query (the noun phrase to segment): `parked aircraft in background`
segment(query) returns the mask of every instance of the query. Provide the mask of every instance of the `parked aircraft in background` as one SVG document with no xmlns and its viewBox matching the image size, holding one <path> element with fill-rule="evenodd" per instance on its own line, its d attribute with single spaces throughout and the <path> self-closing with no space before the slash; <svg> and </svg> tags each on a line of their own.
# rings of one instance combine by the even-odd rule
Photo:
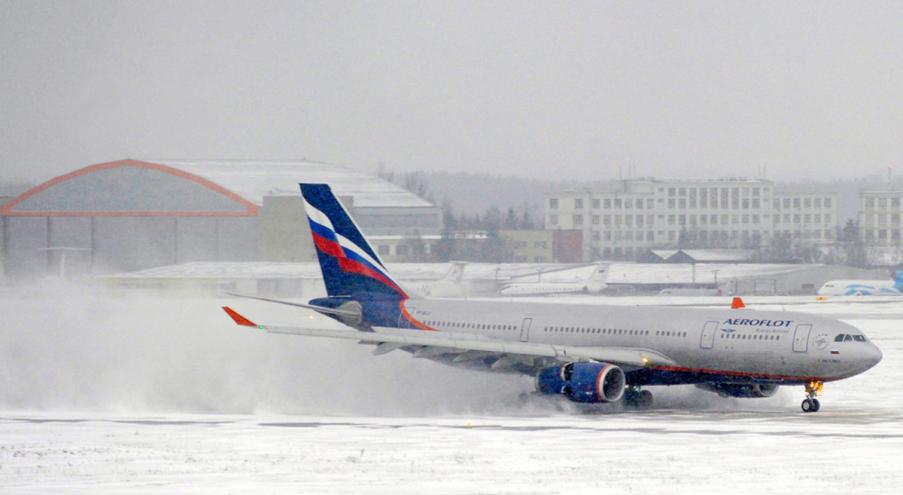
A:
<svg viewBox="0 0 903 495">
<path fill-rule="evenodd" d="M 825 296 L 831 295 L 854 296 L 898 296 L 903 295 L 903 271 L 895 271 L 891 273 L 891 280 L 834 280 L 826 282 L 818 291 L 818 295 Z"/>
<path fill-rule="evenodd" d="M 527 296 L 564 294 L 595 293 L 601 292 L 606 286 L 605 280 L 607 276 L 608 264 L 599 262 L 592 273 L 583 280 L 569 281 L 528 281 L 523 277 L 513 280 L 500 289 L 499 294 L 505 296 Z"/>
<path fill-rule="evenodd" d="M 404 283 L 404 287 L 422 296 L 437 297 L 467 297 L 469 293 L 468 289 L 463 282 L 463 276 L 467 263 L 460 261 L 452 261 L 449 269 L 440 279 L 433 281 L 419 283 L 408 281 Z"/>
<path fill-rule="evenodd" d="M 223 308 L 237 324 L 271 333 L 345 339 L 375 346 L 374 355 L 398 350 L 452 365 L 490 371 L 528 374 L 536 378 L 538 393 L 562 396 L 580 403 L 619 402 L 636 406 L 650 406 L 653 395 L 643 387 L 658 385 L 693 384 L 724 396 L 754 398 L 772 396 L 780 386 L 805 386 L 806 394 L 801 410 L 812 413 L 821 407 L 817 398 L 825 382 L 847 378 L 866 371 L 881 361 L 882 352 L 855 327 L 833 319 L 799 313 L 730 309 L 608 306 L 507 301 L 476 301 L 411 297 L 393 278 L 327 184 L 301 184 L 301 190 L 328 296 L 301 303 L 263 298 L 252 298 L 314 310 L 345 325 L 346 329 L 259 325 L 228 307 Z"/>
</svg>

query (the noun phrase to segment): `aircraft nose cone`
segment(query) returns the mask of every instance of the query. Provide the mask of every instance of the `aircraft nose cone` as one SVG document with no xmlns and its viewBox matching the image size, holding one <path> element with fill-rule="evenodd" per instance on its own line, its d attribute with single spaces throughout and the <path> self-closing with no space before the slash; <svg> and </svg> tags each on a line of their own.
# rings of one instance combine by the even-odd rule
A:
<svg viewBox="0 0 903 495">
<path fill-rule="evenodd" d="M 873 344 L 870 344 L 869 349 L 866 357 L 868 368 L 870 368 L 878 364 L 883 358 L 883 354 L 879 348 Z"/>
</svg>

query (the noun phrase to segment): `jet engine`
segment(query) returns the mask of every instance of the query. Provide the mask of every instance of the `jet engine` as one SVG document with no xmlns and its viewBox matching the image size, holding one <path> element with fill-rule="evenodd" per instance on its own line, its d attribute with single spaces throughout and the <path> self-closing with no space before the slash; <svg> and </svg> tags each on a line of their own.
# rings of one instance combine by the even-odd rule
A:
<svg viewBox="0 0 903 495">
<path fill-rule="evenodd" d="M 765 398 L 773 396 L 778 390 L 779 385 L 775 384 L 729 384 L 707 383 L 705 384 L 698 384 L 697 387 L 710 391 L 718 393 L 722 397 L 751 398 Z"/>
<path fill-rule="evenodd" d="M 599 402 L 614 402 L 622 399 L 626 386 L 626 380 L 624 372 L 620 367 L 606 363 L 580 362 L 578 363 L 568 363 L 563 366 L 555 366 L 542 369 L 537 376 L 537 390 L 542 393 L 549 394 L 562 394 L 570 400 L 576 402 L 590 403 Z"/>
</svg>

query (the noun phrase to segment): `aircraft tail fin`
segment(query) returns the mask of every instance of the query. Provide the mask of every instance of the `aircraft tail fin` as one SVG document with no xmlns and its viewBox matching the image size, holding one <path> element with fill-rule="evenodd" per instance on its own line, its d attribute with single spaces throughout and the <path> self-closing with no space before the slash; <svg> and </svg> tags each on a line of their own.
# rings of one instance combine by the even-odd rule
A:
<svg viewBox="0 0 903 495">
<path fill-rule="evenodd" d="M 450 268 L 443 277 L 441 280 L 455 283 L 459 283 L 462 279 L 467 263 L 468 262 L 462 261 L 451 261 L 451 266 Z"/>
<path fill-rule="evenodd" d="M 373 299 L 385 299 L 404 300 L 410 297 L 391 276 L 377 253 L 368 242 L 355 222 L 327 184 L 311 184 L 301 183 L 300 187 L 314 244 L 327 292 L 330 298 Z"/>
<path fill-rule="evenodd" d="M 608 275 L 608 271 L 610 267 L 610 263 L 601 262 L 600 260 L 597 264 L 596 268 L 589 278 L 590 281 L 603 283 L 607 282 Z"/>
</svg>

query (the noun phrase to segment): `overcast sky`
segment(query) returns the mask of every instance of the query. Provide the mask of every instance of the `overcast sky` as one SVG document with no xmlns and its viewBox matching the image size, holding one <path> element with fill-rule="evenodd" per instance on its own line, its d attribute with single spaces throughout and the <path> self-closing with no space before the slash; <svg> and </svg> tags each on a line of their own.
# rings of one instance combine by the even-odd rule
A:
<svg viewBox="0 0 903 495">
<path fill-rule="evenodd" d="M 584 179 L 614 178 L 633 164 L 640 174 L 665 176 L 754 175 L 765 165 L 769 177 L 795 179 L 884 173 L 889 165 L 903 173 L 903 2 L 521 2 L 99 2 L 0 1 L 0 177 L 39 180 L 89 164 L 129 157 L 204 158 L 311 158 L 373 171 L 378 161 L 395 170 L 431 169 Z"/>
</svg>

